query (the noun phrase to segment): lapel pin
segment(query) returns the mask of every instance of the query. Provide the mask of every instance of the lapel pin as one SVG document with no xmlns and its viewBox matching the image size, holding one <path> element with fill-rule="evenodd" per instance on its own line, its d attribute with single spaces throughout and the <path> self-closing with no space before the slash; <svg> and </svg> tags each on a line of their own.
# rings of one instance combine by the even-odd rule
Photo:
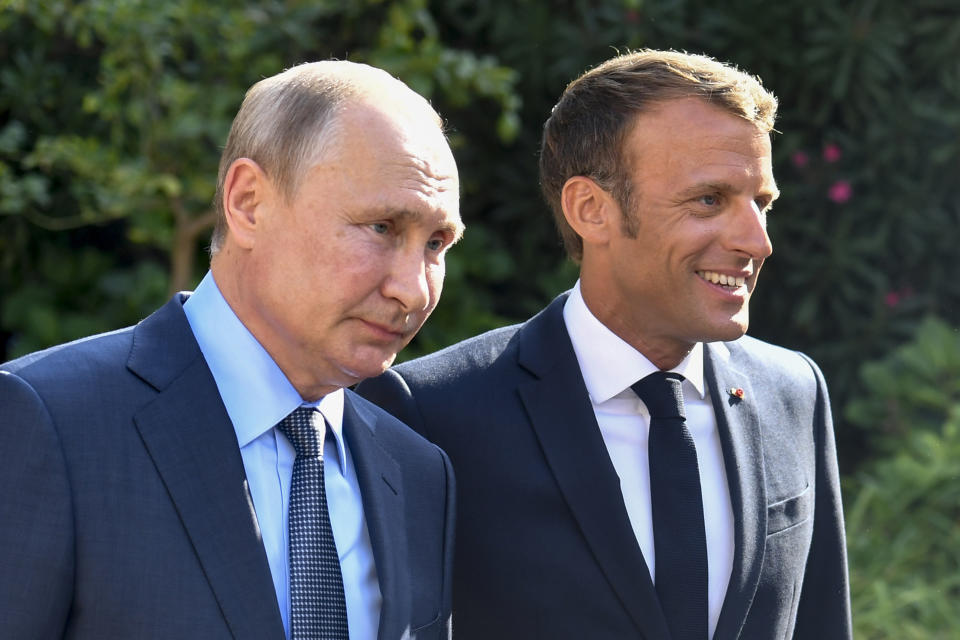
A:
<svg viewBox="0 0 960 640">
<path fill-rule="evenodd" d="M 737 387 L 731 387 L 728 391 L 729 395 L 737 399 L 743 399 L 745 394 L 743 388 Z"/>
</svg>

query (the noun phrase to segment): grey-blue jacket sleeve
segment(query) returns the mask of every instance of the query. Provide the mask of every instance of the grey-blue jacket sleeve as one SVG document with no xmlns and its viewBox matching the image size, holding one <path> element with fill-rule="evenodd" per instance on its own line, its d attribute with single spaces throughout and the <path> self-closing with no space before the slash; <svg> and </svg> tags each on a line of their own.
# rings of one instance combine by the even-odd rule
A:
<svg viewBox="0 0 960 640">
<path fill-rule="evenodd" d="M 74 528 L 69 478 L 55 426 L 42 400 L 26 382 L 14 374 L 0 371 L 0 537 L 0 637 L 22 640 L 48 640 L 60 637 L 71 606 L 74 575 Z"/>
<path fill-rule="evenodd" d="M 844 525 L 834 431 L 827 388 L 822 373 L 816 364 L 805 355 L 800 354 L 807 360 L 814 372 L 817 382 L 817 391 L 815 424 L 819 425 L 817 453 L 816 484 L 817 499 L 815 504 L 813 537 L 806 567 L 793 637 L 798 639 L 853 638 Z"/>
</svg>

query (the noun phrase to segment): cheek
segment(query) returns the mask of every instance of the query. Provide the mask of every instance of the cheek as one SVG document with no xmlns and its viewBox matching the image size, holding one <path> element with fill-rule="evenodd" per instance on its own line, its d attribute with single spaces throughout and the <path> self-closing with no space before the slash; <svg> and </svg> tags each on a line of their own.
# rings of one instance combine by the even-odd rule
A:
<svg viewBox="0 0 960 640">
<path fill-rule="evenodd" d="M 382 277 L 385 271 L 389 269 L 389 256 L 375 243 L 367 242 L 360 238 L 352 238 L 348 240 L 324 249 L 324 255 L 318 255 L 317 260 L 328 263 L 332 276 L 348 278 L 354 280 L 354 286 L 359 286 L 359 280 L 365 280 L 369 283 L 379 281 Z"/>
<path fill-rule="evenodd" d="M 432 310 L 438 302 L 441 295 L 445 277 L 445 266 L 441 258 L 441 263 L 434 265 L 428 265 L 426 268 L 426 278 L 430 301 L 430 309 Z"/>
<path fill-rule="evenodd" d="M 664 240 L 662 244 L 661 254 L 665 267 L 684 275 L 690 275 L 694 269 L 701 267 L 703 262 L 717 259 L 721 259 L 720 264 L 725 264 L 725 253 L 718 241 L 719 235 L 710 225 L 699 225 L 686 229 L 684 233 Z"/>
</svg>

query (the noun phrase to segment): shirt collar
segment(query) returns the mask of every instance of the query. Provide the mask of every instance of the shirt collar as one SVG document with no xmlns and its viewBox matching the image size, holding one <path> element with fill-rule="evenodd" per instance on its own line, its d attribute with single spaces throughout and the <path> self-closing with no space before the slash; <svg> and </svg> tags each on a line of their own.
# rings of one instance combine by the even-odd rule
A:
<svg viewBox="0 0 960 640">
<path fill-rule="evenodd" d="M 344 393 L 342 388 L 337 390 L 324 396 L 318 401 L 311 403 L 301 403 L 307 406 L 314 406 L 322 414 L 334 435 L 337 447 L 337 451 L 341 465 L 341 469 L 345 469 L 346 452 L 342 432 L 344 401 Z"/>
<path fill-rule="evenodd" d="M 341 388 L 316 402 L 306 404 L 288 379 L 269 354 L 242 323 L 223 297 L 212 275 L 209 271 L 184 305 L 184 312 L 203 355 L 210 369 L 227 412 L 233 425 L 241 448 L 270 430 L 300 405 L 316 406 L 324 417 L 335 437 L 341 465 L 346 458 L 342 433 L 344 394 Z"/>
<path fill-rule="evenodd" d="M 637 381 L 659 369 L 642 354 L 615 334 L 594 316 L 584 301 L 578 280 L 565 303 L 563 311 L 565 324 L 589 394 L 595 403 L 600 404 L 622 393 Z M 696 343 L 688 355 L 675 367 L 669 370 L 682 375 L 703 399 L 705 395 L 703 368 L 703 343 Z"/>
</svg>

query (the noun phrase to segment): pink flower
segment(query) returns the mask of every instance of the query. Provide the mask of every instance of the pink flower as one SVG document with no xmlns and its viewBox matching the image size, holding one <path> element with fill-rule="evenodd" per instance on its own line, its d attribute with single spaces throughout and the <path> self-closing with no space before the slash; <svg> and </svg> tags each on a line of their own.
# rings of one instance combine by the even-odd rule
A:
<svg viewBox="0 0 960 640">
<path fill-rule="evenodd" d="M 826 162 L 831 163 L 837 162 L 842 157 L 842 151 L 838 145 L 831 143 L 825 146 L 823 150 L 823 158 Z"/>
<path fill-rule="evenodd" d="M 914 295 L 914 291 L 912 287 L 908 285 L 898 290 L 892 290 L 886 293 L 884 297 L 884 304 L 888 307 L 892 308 L 897 306 L 900 303 Z"/>
<path fill-rule="evenodd" d="M 850 200 L 853 193 L 851 184 L 846 180 L 838 180 L 828 189 L 828 198 L 832 201 L 838 204 L 843 204 Z"/>
<path fill-rule="evenodd" d="M 797 168 L 801 169 L 807 166 L 809 162 L 809 157 L 807 153 L 801 150 L 793 153 L 791 157 L 792 164 Z"/>
</svg>

